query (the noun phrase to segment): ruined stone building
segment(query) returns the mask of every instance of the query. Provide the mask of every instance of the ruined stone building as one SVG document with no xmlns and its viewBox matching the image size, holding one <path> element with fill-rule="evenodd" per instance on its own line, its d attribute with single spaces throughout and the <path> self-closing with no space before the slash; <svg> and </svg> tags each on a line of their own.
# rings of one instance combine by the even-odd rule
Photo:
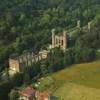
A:
<svg viewBox="0 0 100 100">
<path fill-rule="evenodd" d="M 65 51 L 67 47 L 67 31 L 64 31 L 62 34 L 58 35 L 57 36 L 56 32 L 54 28 L 52 31 L 52 48 L 59 47 L 63 50 Z"/>
<path fill-rule="evenodd" d="M 36 55 L 32 52 L 25 53 L 22 55 L 18 57 L 10 58 L 9 59 L 9 65 L 10 73 L 22 72 L 25 67 L 25 66 L 29 66 L 36 62 L 43 60 L 41 59 L 46 59 L 50 50 L 45 50 L 41 51 Z M 62 50 L 66 50 L 67 46 L 67 32 L 65 31 L 60 35 L 58 35 L 56 34 L 54 28 L 52 31 L 52 41 L 51 48 L 48 49 L 51 49 L 56 47 L 60 47 Z"/>
<path fill-rule="evenodd" d="M 18 57 L 13 58 L 9 58 L 9 68 L 11 73 L 22 72 L 25 66 L 29 66 L 36 62 L 37 62 L 43 59 L 46 59 L 50 50 L 42 50 L 44 51 L 40 51 L 36 56 L 33 52 L 29 52 L 22 55 Z M 62 49 L 64 51 L 67 49 L 68 45 L 68 40 L 67 36 L 72 34 L 73 36 L 73 33 L 78 32 L 74 30 L 71 32 L 67 31 L 63 31 L 63 32 L 59 34 L 58 32 L 57 34 L 55 29 L 53 29 L 52 32 L 52 44 L 51 44 L 49 49 L 55 48 L 58 47 Z M 87 26 L 81 28 L 80 21 L 77 21 L 77 25 L 76 29 L 83 29 L 85 31 L 90 31 L 91 26 L 91 22 L 89 22 Z"/>
<path fill-rule="evenodd" d="M 49 51 L 43 50 L 44 51 L 40 51 L 36 56 L 33 52 L 29 52 L 22 55 L 18 57 L 13 58 L 9 58 L 9 69 L 10 73 L 13 73 L 11 74 L 18 72 L 22 72 L 26 65 L 27 66 L 31 66 L 32 64 L 37 62 L 43 59 L 46 59 Z"/>
<path fill-rule="evenodd" d="M 93 21 L 92 23 L 92 21 L 88 22 L 88 24 L 82 27 L 81 28 L 81 23 L 79 19 L 77 22 L 77 28 L 80 29 L 81 29 L 85 32 L 90 31 L 92 26 Z"/>
</svg>

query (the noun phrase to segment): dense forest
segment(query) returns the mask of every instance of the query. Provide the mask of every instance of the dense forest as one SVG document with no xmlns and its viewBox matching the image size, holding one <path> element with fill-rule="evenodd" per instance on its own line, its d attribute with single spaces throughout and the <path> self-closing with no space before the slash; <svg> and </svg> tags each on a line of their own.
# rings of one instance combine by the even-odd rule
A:
<svg viewBox="0 0 100 100">
<path fill-rule="evenodd" d="M 100 14 L 99 16 L 100 10 L 100 1 L 98 0 L 74 0 L 76 1 L 70 0 L 12 0 L 8 1 L 4 0 L 2 1 L 0 0 L 0 69 L 1 69 L 8 66 L 8 62 L 7 62 L 10 55 L 19 55 L 28 50 L 32 50 L 35 52 L 36 52 L 41 49 L 43 45 L 44 48 L 51 40 L 51 29 L 54 28 L 62 29 L 64 28 L 68 29 L 71 27 L 75 26 L 77 20 L 79 19 L 81 20 L 81 24 L 84 25 L 89 21 L 93 19 L 98 15 L 98 18 L 100 18 Z"/>
<path fill-rule="evenodd" d="M 13 76 L 15 77 L 9 80 L 7 77 L 6 81 L 0 83 L 0 100 L 8 100 L 8 94 L 12 88 L 16 86 L 20 86 L 30 79 L 35 78 L 38 74 L 45 75 L 45 74 L 57 71 L 72 64 L 84 62 L 91 61 L 97 58 L 98 54 L 100 58 L 100 53 L 99 51 L 99 55 L 97 51 L 100 49 L 100 0 L 7 0 L 0 0 L 0 72 L 4 69 L 8 67 L 8 60 L 10 56 L 16 56 L 20 55 L 24 52 L 33 50 L 31 51 L 37 52 L 41 49 L 47 47 L 49 43 L 50 45 L 51 39 L 51 30 L 55 28 L 58 30 L 62 30 L 64 29 L 68 30 L 76 26 L 77 19 L 81 21 L 81 26 L 85 26 L 88 22 L 93 20 L 94 27 L 90 30 L 92 31 L 86 32 L 86 33 L 81 30 L 80 30 L 75 34 L 73 35 L 72 40 L 74 40 L 74 45 L 65 52 L 65 53 L 60 50 L 57 48 L 50 52 L 48 59 L 45 60 L 31 66 L 25 69 L 25 75 L 20 74 Z M 4 90 L 3 92 L 1 91 Z"/>
</svg>

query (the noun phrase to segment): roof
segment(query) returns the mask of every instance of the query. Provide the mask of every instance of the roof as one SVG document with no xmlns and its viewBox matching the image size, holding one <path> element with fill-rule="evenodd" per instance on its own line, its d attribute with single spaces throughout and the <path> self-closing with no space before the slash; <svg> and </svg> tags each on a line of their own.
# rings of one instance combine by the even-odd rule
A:
<svg viewBox="0 0 100 100">
<path fill-rule="evenodd" d="M 43 91 L 41 92 L 37 91 L 36 94 L 36 98 L 38 98 L 38 100 L 45 100 L 49 98 L 49 94 L 48 91 Z"/>
<path fill-rule="evenodd" d="M 28 97 L 32 97 L 31 96 L 35 95 L 35 90 L 30 86 L 26 88 L 21 91 L 20 90 L 20 95 Z"/>
</svg>

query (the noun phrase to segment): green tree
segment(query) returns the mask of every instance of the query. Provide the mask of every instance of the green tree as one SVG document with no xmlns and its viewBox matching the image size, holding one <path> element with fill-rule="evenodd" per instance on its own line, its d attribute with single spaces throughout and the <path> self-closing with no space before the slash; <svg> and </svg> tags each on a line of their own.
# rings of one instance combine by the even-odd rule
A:
<svg viewBox="0 0 100 100">
<path fill-rule="evenodd" d="M 24 73 L 24 77 L 23 81 L 24 79 L 24 84 L 26 85 L 30 84 L 30 78 L 29 73 Z"/>
<path fill-rule="evenodd" d="M 41 73 L 44 77 L 45 76 L 48 74 L 48 68 L 46 60 L 42 61 L 41 62 L 41 67 L 40 65 Z"/>
<path fill-rule="evenodd" d="M 9 81 L 2 81 L 4 82 L 0 82 L 0 100 L 8 100 L 8 95 L 10 91 L 13 87 L 13 84 Z"/>
<path fill-rule="evenodd" d="M 10 78 L 9 72 L 9 68 L 6 68 L 5 71 L 7 80 L 11 79 Z"/>
<path fill-rule="evenodd" d="M 13 85 L 16 86 L 21 86 L 23 83 L 23 74 L 21 73 L 17 73 L 10 79 Z"/>
<path fill-rule="evenodd" d="M 73 64 L 73 56 L 72 55 L 73 51 L 69 49 L 64 53 L 64 66 L 68 66 L 72 64 Z"/>
</svg>

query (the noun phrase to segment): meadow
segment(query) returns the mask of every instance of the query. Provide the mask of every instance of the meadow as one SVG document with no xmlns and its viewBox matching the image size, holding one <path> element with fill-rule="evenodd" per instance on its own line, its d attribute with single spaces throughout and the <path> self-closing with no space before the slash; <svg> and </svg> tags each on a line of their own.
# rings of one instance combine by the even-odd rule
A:
<svg viewBox="0 0 100 100">
<path fill-rule="evenodd" d="M 68 68 L 65 69 L 54 74 L 53 75 L 52 77 L 56 80 L 59 82 L 55 84 L 57 85 L 61 80 L 62 82 L 62 83 L 53 93 L 53 94 L 56 98 L 57 96 L 59 100 L 100 100 L 100 60 L 96 61 L 95 61 L 91 63 L 77 64 L 73 65 Z"/>
<path fill-rule="evenodd" d="M 38 89 L 42 91 L 43 90 L 48 89 L 51 94 L 52 95 L 58 99 L 56 100 L 100 100 L 100 60 L 98 60 L 96 61 L 88 63 L 76 64 L 75 64 L 66 68 L 62 70 L 51 74 L 46 77 L 44 77 L 40 79 Z"/>
</svg>

